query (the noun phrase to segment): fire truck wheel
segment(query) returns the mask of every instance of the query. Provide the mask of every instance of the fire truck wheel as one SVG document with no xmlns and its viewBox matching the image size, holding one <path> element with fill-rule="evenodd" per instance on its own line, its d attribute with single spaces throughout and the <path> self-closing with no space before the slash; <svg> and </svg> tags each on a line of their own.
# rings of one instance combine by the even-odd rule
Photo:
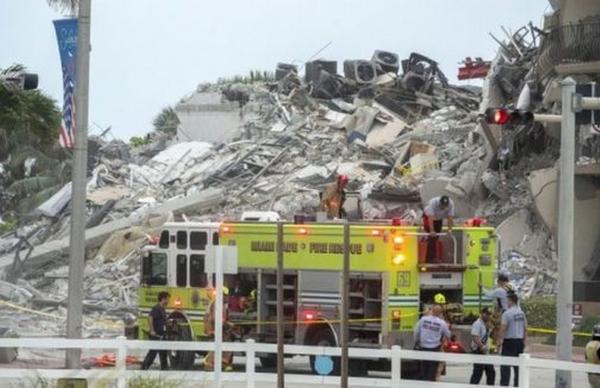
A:
<svg viewBox="0 0 600 388">
<path fill-rule="evenodd" d="M 336 345 L 335 341 L 329 329 L 324 329 L 319 331 L 315 337 L 312 345 L 330 347 L 335 347 Z M 329 375 L 340 375 L 340 357 L 332 357 L 333 364 L 333 368 Z M 310 356 L 310 363 L 311 371 L 315 374 L 319 374 L 316 369 L 315 363 L 316 361 L 316 356 Z"/>
<path fill-rule="evenodd" d="M 272 369 L 277 367 L 277 357 L 270 355 L 271 356 L 260 357 L 260 362 L 262 367 L 268 369 Z"/>
<path fill-rule="evenodd" d="M 172 370 L 188 370 L 192 369 L 194 362 L 195 352 L 191 351 L 169 351 L 169 364 Z M 189 327 L 181 325 L 176 325 L 174 329 L 169 334 L 167 339 L 171 341 L 192 341 L 193 339 Z"/>
</svg>

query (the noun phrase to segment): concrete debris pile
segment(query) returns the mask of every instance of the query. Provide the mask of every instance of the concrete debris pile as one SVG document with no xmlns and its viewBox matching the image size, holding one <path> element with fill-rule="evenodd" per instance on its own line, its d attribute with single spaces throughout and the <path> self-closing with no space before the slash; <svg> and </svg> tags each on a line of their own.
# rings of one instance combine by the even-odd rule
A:
<svg viewBox="0 0 600 388">
<path fill-rule="evenodd" d="M 362 207 L 349 212 L 349 218 L 384 218 L 401 217 L 418 223 L 424 202 L 445 193 L 455 200 L 458 219 L 480 216 L 499 229 L 503 239 L 502 264 L 515 274 L 516 285 L 527 295 L 553 294 L 556 284 L 556 260 L 551 228 L 537 210 L 539 197 L 529 180 L 529 171 L 554 167 L 557 156 L 557 143 L 546 128 L 538 124 L 521 125 L 511 132 L 487 126 L 475 111 L 524 101 L 537 109 L 545 106 L 546 90 L 553 83 L 534 69 L 542 52 L 538 29 L 528 29 L 529 35 L 521 30 L 501 45 L 483 89 L 451 85 L 435 61 L 415 52 L 402 62 L 395 53 L 377 50 L 369 60 L 350 60 L 343 63 L 343 76 L 338 73 L 336 61 L 316 60 L 306 64 L 303 78 L 294 65 L 279 63 L 272 82 L 202 84 L 175 107 L 180 124 L 174 137 L 157 132 L 150 133 L 144 145 L 130 146 L 118 141 L 91 138 L 88 192 L 87 257 L 85 302 L 87 335 L 107 332 L 96 323 L 104 319 L 120 319 L 122 315 L 135 310 L 139 270 L 139 250 L 167 219 L 221 220 L 237 218 L 245 210 L 273 210 L 289 220 L 298 213 L 311 214 L 318 210 L 320 192 L 341 173 L 350 175 L 349 189 L 361 199 Z M 0 318 L 21 329 L 39 313 L 44 313 L 36 319 L 48 322 L 53 331 L 65 316 L 70 187 L 66 186 L 38 208 L 35 217 L 23 218 L 17 229 L 0 237 L 0 267 L 5 275 L 0 287 L 0 297 L 22 311 L 18 319 L 6 308 Z"/>
</svg>

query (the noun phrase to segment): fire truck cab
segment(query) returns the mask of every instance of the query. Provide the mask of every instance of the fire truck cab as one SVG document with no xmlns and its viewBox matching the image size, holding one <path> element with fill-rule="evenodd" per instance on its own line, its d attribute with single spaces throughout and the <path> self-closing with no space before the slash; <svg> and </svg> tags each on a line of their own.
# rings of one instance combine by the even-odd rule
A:
<svg viewBox="0 0 600 388">
<path fill-rule="evenodd" d="M 492 302 L 481 295 L 480 284 L 488 288 L 493 287 L 497 252 L 497 237 L 491 227 L 457 227 L 451 232 L 439 236 L 442 242 L 434 260 L 426 260 L 427 238 L 419 227 L 379 220 L 375 222 L 352 223 L 350 229 L 349 340 L 352 347 L 389 347 L 393 345 L 413 348 L 413 328 L 423 312 L 432 304 L 436 294 L 441 293 L 445 296 L 447 317 L 453 324 L 453 331 L 461 338 L 461 324 L 473 321 L 482 306 L 490 306 Z M 156 300 L 159 291 L 168 290 L 171 295 L 170 315 L 177 324 L 173 339 L 205 339 L 202 319 L 210 302 L 212 277 L 203 270 L 209 245 L 236 246 L 239 270 L 238 275 L 225 275 L 225 285 L 229 290 L 228 302 L 231 320 L 243 336 L 253 338 L 260 342 L 276 342 L 277 286 L 276 281 L 277 222 L 245 222 L 227 223 L 166 223 L 161 232 L 158 245 L 146 248 L 142 260 L 142 273 L 139 297 L 139 315 L 136 328 L 132 328 L 132 336 L 147 338 L 147 313 Z M 341 276 L 343 256 L 343 225 L 334 223 L 284 223 L 284 294 L 285 342 L 289 344 L 339 346 L 341 307 Z M 389 369 L 389 364 L 385 360 L 351 360 L 353 373 L 365 375 L 369 370 Z M 180 368 L 190 368 L 194 357 L 187 352 L 177 352 L 170 361 Z M 275 355 L 259 355 L 263 367 L 275 367 Z M 339 360 L 334 360 L 333 374 L 339 367 Z"/>
</svg>

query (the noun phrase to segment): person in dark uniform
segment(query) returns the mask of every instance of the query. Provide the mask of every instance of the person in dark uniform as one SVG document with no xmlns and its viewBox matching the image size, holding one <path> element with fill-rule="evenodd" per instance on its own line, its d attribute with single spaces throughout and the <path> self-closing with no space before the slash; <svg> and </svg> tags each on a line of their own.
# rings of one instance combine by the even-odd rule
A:
<svg viewBox="0 0 600 388">
<path fill-rule="evenodd" d="M 150 340 L 162 340 L 166 332 L 167 317 L 165 309 L 169 302 L 170 294 L 167 292 L 163 291 L 158 293 L 158 302 L 152 309 L 148 316 L 150 335 Z M 153 364 L 157 354 L 159 355 L 161 370 L 168 370 L 167 351 L 163 350 L 155 350 L 149 350 L 142 364 L 141 369 L 146 370 Z"/>
<path fill-rule="evenodd" d="M 502 315 L 499 339 L 499 346 L 501 346 L 501 355 L 504 356 L 518 357 L 524 351 L 527 332 L 527 320 L 525 314 L 521 309 L 518 303 L 518 297 L 514 292 L 509 292 L 507 296 L 508 308 Z M 500 386 L 508 386 L 510 381 L 510 366 L 502 365 L 500 368 Z M 518 380 L 519 372 L 518 367 L 514 366 L 514 386 L 518 386 Z"/>
</svg>

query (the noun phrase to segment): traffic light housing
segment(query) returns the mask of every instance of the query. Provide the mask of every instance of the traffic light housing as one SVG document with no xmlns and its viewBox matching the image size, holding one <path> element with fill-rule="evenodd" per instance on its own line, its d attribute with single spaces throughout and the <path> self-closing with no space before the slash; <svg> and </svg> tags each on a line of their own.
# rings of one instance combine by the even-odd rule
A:
<svg viewBox="0 0 600 388">
<path fill-rule="evenodd" d="M 508 125 L 531 124 L 534 120 L 534 115 L 531 111 L 511 109 L 501 108 L 488 108 L 485 112 L 485 119 L 488 124 L 504 125 L 502 126 Z"/>
</svg>

